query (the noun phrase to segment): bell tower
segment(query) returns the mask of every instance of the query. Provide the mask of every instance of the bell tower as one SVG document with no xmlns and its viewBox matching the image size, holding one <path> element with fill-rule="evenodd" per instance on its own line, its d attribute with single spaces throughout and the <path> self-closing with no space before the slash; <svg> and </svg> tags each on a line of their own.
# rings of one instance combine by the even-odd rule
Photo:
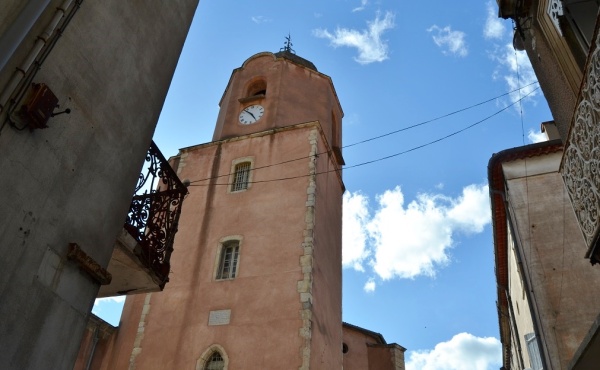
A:
<svg viewBox="0 0 600 370">
<path fill-rule="evenodd" d="M 221 100 L 212 142 L 181 149 L 177 157 L 171 160 L 180 178 L 191 179 L 189 194 L 181 214 L 171 262 L 171 279 L 162 292 L 128 297 L 123 314 L 117 346 L 123 348 L 113 364 L 115 368 L 166 369 L 184 368 L 207 369 L 342 369 L 341 259 L 342 197 L 344 190 L 341 174 L 341 122 L 343 113 L 330 77 L 319 72 L 313 63 L 294 54 L 289 44 L 279 53 L 262 52 L 252 56 L 233 72 Z"/>
<path fill-rule="evenodd" d="M 242 66 L 234 71 L 220 103 L 220 109 L 213 137 L 214 141 L 237 136 L 241 136 L 259 131 L 284 127 L 294 124 L 314 121 L 318 121 L 330 146 L 337 154 L 338 160 L 341 160 L 341 129 L 340 124 L 343 114 L 330 78 L 318 72 L 313 63 L 294 54 L 288 45 L 276 54 L 266 52 L 257 54 L 246 60 Z"/>
</svg>

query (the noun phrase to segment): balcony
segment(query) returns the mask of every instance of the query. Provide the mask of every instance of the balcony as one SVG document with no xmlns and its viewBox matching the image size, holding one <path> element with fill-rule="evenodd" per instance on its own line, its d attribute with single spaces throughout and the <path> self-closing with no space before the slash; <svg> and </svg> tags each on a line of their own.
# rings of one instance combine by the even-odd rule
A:
<svg viewBox="0 0 600 370">
<path fill-rule="evenodd" d="M 101 286 L 98 297 L 105 297 L 128 294 L 142 293 L 162 290 L 169 279 L 170 263 L 170 257 L 173 250 L 173 242 L 177 229 L 183 201 L 187 193 L 186 187 L 179 179 L 156 145 L 152 142 L 147 154 L 142 171 L 140 175 L 124 226 L 116 241 L 111 260 L 107 269 L 113 277 L 110 284 Z"/>
</svg>

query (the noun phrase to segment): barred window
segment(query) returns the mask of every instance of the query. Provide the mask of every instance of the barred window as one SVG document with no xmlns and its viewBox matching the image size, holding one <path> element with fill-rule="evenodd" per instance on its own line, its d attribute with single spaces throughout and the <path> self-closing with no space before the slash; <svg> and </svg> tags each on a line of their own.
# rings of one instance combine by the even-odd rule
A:
<svg viewBox="0 0 600 370">
<path fill-rule="evenodd" d="M 220 353 L 218 351 L 214 351 L 206 363 L 204 370 L 220 370 L 224 369 L 224 360 Z"/>
<path fill-rule="evenodd" d="M 230 241 L 223 245 L 221 250 L 221 254 L 216 279 L 232 279 L 236 277 L 237 269 L 238 265 L 239 251 L 239 241 Z"/>
<path fill-rule="evenodd" d="M 242 162 L 235 165 L 232 184 L 231 185 L 231 190 L 232 192 L 244 190 L 248 188 L 250 169 L 251 171 L 251 162 Z"/>
</svg>

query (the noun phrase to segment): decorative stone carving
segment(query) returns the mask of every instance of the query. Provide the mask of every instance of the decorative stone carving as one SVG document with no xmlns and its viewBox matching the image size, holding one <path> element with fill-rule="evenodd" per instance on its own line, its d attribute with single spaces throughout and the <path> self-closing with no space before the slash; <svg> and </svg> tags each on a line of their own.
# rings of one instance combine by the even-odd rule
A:
<svg viewBox="0 0 600 370">
<path fill-rule="evenodd" d="M 578 101 L 562 161 L 561 172 L 577 218 L 588 248 L 588 254 L 593 264 L 600 262 L 597 249 L 600 225 L 600 57 L 597 38 L 592 46 L 588 59 L 587 69 L 584 75 L 585 80 L 579 95 Z"/>
<path fill-rule="evenodd" d="M 562 36 L 562 32 L 560 27 L 559 18 L 559 17 L 564 15 L 563 11 L 562 2 L 561 0 L 549 0 L 548 4 L 547 13 L 550 17 L 552 21 L 552 22 L 560 35 Z"/>
</svg>

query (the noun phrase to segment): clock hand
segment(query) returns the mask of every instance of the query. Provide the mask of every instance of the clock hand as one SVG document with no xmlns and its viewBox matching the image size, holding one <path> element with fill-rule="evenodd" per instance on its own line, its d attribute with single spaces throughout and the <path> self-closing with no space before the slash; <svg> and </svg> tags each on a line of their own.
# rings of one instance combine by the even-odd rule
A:
<svg viewBox="0 0 600 370">
<path fill-rule="evenodd" d="M 244 112 L 245 112 L 251 115 L 253 118 L 254 119 L 256 120 L 256 118 L 249 110 L 245 109 L 244 108 Z"/>
</svg>

